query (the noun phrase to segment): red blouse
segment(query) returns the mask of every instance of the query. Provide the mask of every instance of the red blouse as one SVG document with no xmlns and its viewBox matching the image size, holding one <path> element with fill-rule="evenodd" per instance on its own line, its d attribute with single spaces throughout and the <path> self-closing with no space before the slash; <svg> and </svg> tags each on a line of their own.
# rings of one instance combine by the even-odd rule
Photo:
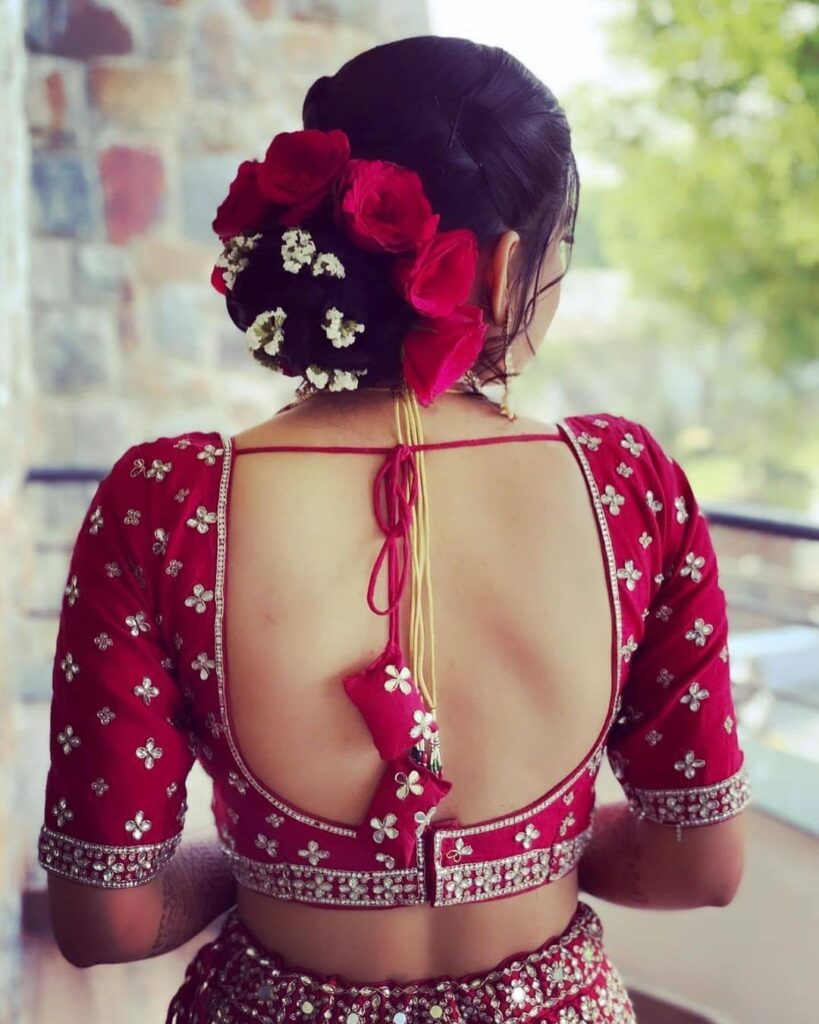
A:
<svg viewBox="0 0 819 1024">
<path fill-rule="evenodd" d="M 159 438 L 128 448 L 98 487 L 76 539 L 66 584 L 54 662 L 49 771 L 38 861 L 49 871 L 92 885 L 119 888 L 146 884 L 170 861 L 181 838 L 186 809 L 186 776 L 197 758 L 213 780 L 212 809 L 224 853 L 240 883 L 276 897 L 319 905 L 383 908 L 414 904 L 444 905 L 502 898 L 546 884 L 574 869 L 591 836 L 596 777 L 604 751 L 636 814 L 678 828 L 714 823 L 739 813 L 751 799 L 730 691 L 726 606 L 709 530 L 684 472 L 642 424 L 607 413 L 566 417 L 557 433 L 375 448 L 301 448 L 297 451 L 380 452 L 384 457 L 374 481 L 374 511 L 385 537 L 374 563 L 368 596 L 372 609 L 389 617 L 385 649 L 357 673 L 338 679 L 364 718 L 385 768 L 363 821 L 347 824 L 311 814 L 265 786 L 242 759 L 225 696 L 229 680 L 223 629 L 226 562 L 226 516 L 234 455 L 295 449 L 291 446 L 236 450 L 231 437 L 213 432 Z M 416 491 L 415 450 L 555 440 L 568 445 L 582 470 L 595 511 L 607 574 L 614 631 L 609 712 L 597 740 L 576 768 L 541 797 L 512 813 L 485 821 L 433 820 L 437 805 L 452 785 L 428 754 L 437 727 L 410 675 L 398 642 L 397 607 L 407 574 L 407 532 Z M 388 572 L 387 607 L 378 608 L 372 597 L 379 572 Z"/>
</svg>

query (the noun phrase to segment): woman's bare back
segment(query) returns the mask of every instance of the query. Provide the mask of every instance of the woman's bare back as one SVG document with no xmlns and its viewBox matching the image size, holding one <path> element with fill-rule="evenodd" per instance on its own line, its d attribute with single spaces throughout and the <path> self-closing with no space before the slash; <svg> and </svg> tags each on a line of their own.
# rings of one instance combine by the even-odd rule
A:
<svg viewBox="0 0 819 1024">
<path fill-rule="evenodd" d="M 424 454 L 428 485 L 436 667 L 442 759 L 453 788 L 436 810 L 436 818 L 456 817 L 464 824 L 502 815 L 540 797 L 582 761 L 603 728 L 610 700 L 613 627 L 600 534 L 586 482 L 569 446 L 559 440 L 434 450 Z M 372 480 L 380 456 L 270 452 L 236 459 L 228 515 L 228 581 L 225 610 L 229 676 L 227 686 L 238 745 L 254 774 L 295 805 L 333 820 L 351 824 L 361 821 L 383 768 L 361 716 L 342 690 L 340 678 L 369 661 L 385 644 L 388 620 L 372 613 L 365 598 L 369 574 L 383 536 L 372 515 Z M 406 907 L 387 912 L 314 907 L 284 902 L 241 887 L 239 910 L 262 944 L 304 967 L 364 982 L 386 976 L 401 979 L 478 971 L 561 932 L 577 906 L 576 870 L 558 881 L 512 898 L 440 908 Z M 386 391 L 312 400 L 236 436 L 237 448 L 270 445 L 388 446 L 396 442 L 392 397 Z M 525 433 L 556 433 L 556 426 L 522 418 L 510 423 L 487 400 L 448 393 L 422 412 L 425 442 Z M 409 587 L 402 605 L 402 646 L 409 651 Z"/>
</svg>

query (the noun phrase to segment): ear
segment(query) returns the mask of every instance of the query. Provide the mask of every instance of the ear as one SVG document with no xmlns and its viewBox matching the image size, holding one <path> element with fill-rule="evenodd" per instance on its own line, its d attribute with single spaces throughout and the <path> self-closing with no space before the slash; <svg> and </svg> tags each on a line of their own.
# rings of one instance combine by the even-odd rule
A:
<svg viewBox="0 0 819 1024">
<path fill-rule="evenodd" d="M 487 284 L 489 292 L 492 316 L 495 324 L 502 325 L 506 322 L 509 307 L 508 284 L 510 275 L 509 269 L 513 254 L 520 240 L 519 234 L 511 228 L 500 236 L 496 244 L 495 249 L 487 265 Z"/>
</svg>

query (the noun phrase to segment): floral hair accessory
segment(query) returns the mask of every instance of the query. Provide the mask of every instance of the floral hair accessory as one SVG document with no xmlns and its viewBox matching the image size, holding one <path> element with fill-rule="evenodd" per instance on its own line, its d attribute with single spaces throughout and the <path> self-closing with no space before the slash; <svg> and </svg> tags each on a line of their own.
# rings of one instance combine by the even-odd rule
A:
<svg viewBox="0 0 819 1024">
<path fill-rule="evenodd" d="M 332 307 L 325 312 L 325 322 L 322 329 L 335 348 L 343 348 L 353 344 L 356 334 L 365 331 L 365 325 L 352 319 L 345 319 L 342 312 L 334 307 Z"/>
<path fill-rule="evenodd" d="M 325 369 L 313 363 L 305 370 L 305 378 L 319 390 L 329 387 L 329 391 L 354 390 L 358 387 L 358 377 L 367 374 L 367 369 L 357 370 Z"/>
<path fill-rule="evenodd" d="M 272 140 L 263 161 L 243 161 L 226 197 L 218 209 L 212 226 L 227 249 L 214 268 L 212 283 L 222 293 L 232 287 L 259 235 L 278 225 L 291 229 L 283 234 L 282 254 L 287 271 L 295 273 L 310 265 L 314 276 L 346 277 L 346 269 L 334 253 L 317 253 L 315 243 L 302 222 L 324 205 L 330 206 L 333 219 L 359 249 L 396 256 L 389 282 L 419 316 L 403 341 L 402 364 L 404 379 L 425 406 L 471 368 L 483 346 L 487 328 L 481 308 L 466 302 L 475 280 L 478 263 L 478 241 L 473 231 L 463 228 L 439 232 L 440 215 L 433 211 L 417 172 L 390 161 L 351 158 L 349 139 L 342 130 L 282 132 Z M 327 368 L 313 363 L 303 373 L 314 388 L 354 389 L 364 371 Z M 335 306 L 325 312 L 323 331 L 335 348 L 347 348 L 365 326 L 345 319 Z M 264 344 L 281 345 L 281 324 L 266 319 L 260 326 L 274 333 Z"/>
<path fill-rule="evenodd" d="M 317 248 L 310 232 L 302 228 L 293 228 L 283 233 L 282 237 L 284 243 L 281 248 L 284 264 L 284 269 L 297 274 L 303 266 L 312 266 L 313 275 L 317 276 L 323 274 L 343 278 L 346 272 L 344 267 L 339 258 L 334 253 L 328 252 L 317 253 Z"/>
<path fill-rule="evenodd" d="M 250 351 L 256 351 L 261 347 L 265 353 L 271 356 L 278 355 L 284 336 L 282 328 L 287 315 L 280 306 L 275 309 L 260 313 L 255 319 L 253 324 L 245 331 Z"/>
<path fill-rule="evenodd" d="M 256 246 L 263 235 L 258 233 L 250 236 L 238 235 L 226 240 L 222 253 L 218 258 L 215 265 L 212 281 L 219 291 L 223 292 L 233 289 L 237 275 L 248 265 L 250 253 Z"/>
</svg>

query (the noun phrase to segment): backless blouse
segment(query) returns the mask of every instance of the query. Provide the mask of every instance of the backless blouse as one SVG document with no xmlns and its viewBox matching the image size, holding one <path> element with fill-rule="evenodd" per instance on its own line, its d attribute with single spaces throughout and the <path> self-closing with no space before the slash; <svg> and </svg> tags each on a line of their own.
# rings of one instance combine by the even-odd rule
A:
<svg viewBox="0 0 819 1024">
<path fill-rule="evenodd" d="M 575 867 L 592 835 L 596 777 L 605 752 L 632 810 L 643 818 L 679 829 L 716 823 L 739 813 L 751 799 L 731 694 L 726 606 L 709 529 L 684 471 L 641 423 L 605 413 L 569 416 L 558 423 L 558 434 L 531 434 L 375 448 L 275 446 L 237 450 L 231 435 L 202 431 L 147 441 L 128 448 L 98 486 L 76 538 L 65 585 L 53 670 L 49 768 L 38 850 L 44 869 L 86 884 L 118 889 L 146 884 L 167 866 L 180 843 L 186 811 L 186 776 L 197 759 L 213 781 L 212 809 L 220 845 L 239 883 L 275 897 L 317 905 L 381 909 L 416 904 L 440 906 L 508 897 L 563 877 Z M 408 529 L 416 490 L 415 451 L 520 442 L 567 444 L 581 469 L 596 516 L 613 620 L 610 699 L 606 722 L 581 763 L 540 797 L 510 814 L 479 822 L 434 818 L 436 807 L 453 785 L 429 757 L 438 727 L 410 673 L 398 640 L 397 607 L 406 578 Z M 283 450 L 382 454 L 373 483 L 374 512 L 385 537 L 372 565 L 370 607 L 389 617 L 384 649 L 358 671 L 338 678 L 362 715 L 385 767 L 361 822 L 334 822 L 295 805 L 266 785 L 249 769 L 237 745 L 229 707 L 224 625 L 227 513 L 234 458 Z M 380 571 L 387 571 L 388 604 L 380 610 L 372 600 Z"/>
</svg>

